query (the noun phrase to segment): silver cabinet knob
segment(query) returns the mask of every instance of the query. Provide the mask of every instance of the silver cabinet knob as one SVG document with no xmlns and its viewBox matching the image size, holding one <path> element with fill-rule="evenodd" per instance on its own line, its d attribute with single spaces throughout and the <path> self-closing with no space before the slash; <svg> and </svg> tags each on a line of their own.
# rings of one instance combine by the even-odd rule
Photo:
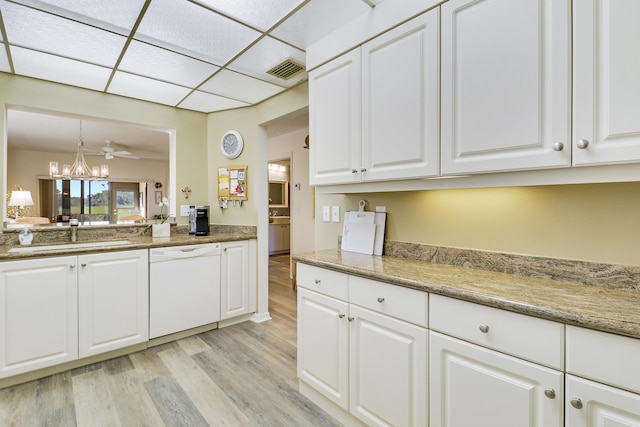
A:
<svg viewBox="0 0 640 427">
<path fill-rule="evenodd" d="M 484 324 L 479 326 L 479 330 L 483 333 L 488 333 L 489 329 L 489 326 Z"/>
<path fill-rule="evenodd" d="M 368 170 L 366 168 L 362 168 L 360 171 L 364 173 L 365 172 Z"/>
<path fill-rule="evenodd" d="M 544 393 L 547 398 L 551 399 L 555 399 L 556 395 L 556 393 L 554 389 L 547 389 L 549 390 L 544 390 Z"/>
<path fill-rule="evenodd" d="M 87 265 L 87 263 L 83 263 L 82 262 L 81 267 L 86 267 Z"/>
<path fill-rule="evenodd" d="M 76 265 L 74 264 L 70 264 L 70 268 L 72 269 L 76 268 Z"/>
<path fill-rule="evenodd" d="M 315 279 L 314 282 L 316 285 L 320 285 L 321 284 L 321 280 L 319 279 Z"/>
<path fill-rule="evenodd" d="M 554 151 L 558 151 L 558 152 L 563 150 L 564 148 L 564 144 L 561 142 L 556 142 L 552 147 Z"/>
<path fill-rule="evenodd" d="M 377 298 L 377 300 L 379 303 L 383 303 L 385 300 L 386 299 L 382 297 L 378 297 L 380 298 Z"/>
<path fill-rule="evenodd" d="M 570 401 L 571 406 L 572 406 L 577 409 L 581 409 L 583 408 L 583 404 L 580 398 L 575 398 Z"/>
<path fill-rule="evenodd" d="M 345 317 L 345 314 L 340 314 L 337 316 L 341 319 Z"/>
<path fill-rule="evenodd" d="M 585 139 L 580 139 L 576 144 L 579 149 L 586 149 L 589 145 L 589 141 Z"/>
<path fill-rule="evenodd" d="M 358 171 L 356 169 L 352 169 L 351 173 L 352 171 L 352 174 L 356 174 Z"/>
<path fill-rule="evenodd" d="M 354 317 L 349 317 L 347 318 L 349 322 L 351 322 L 356 318 Z"/>
</svg>

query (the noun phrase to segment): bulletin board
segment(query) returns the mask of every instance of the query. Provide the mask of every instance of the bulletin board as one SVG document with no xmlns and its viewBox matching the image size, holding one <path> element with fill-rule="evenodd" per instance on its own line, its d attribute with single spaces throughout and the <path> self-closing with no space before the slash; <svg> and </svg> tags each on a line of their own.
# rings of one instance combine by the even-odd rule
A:
<svg viewBox="0 0 640 427">
<path fill-rule="evenodd" d="M 225 198 L 228 200 L 247 200 L 247 165 L 230 165 L 228 166 L 218 168 L 218 198 Z"/>
</svg>

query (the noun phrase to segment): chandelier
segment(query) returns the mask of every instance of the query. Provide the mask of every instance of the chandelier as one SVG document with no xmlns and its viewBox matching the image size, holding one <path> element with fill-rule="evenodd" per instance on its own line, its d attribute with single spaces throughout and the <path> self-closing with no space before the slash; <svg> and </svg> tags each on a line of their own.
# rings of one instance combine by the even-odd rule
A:
<svg viewBox="0 0 640 427">
<path fill-rule="evenodd" d="M 59 178 L 67 180 L 74 179 L 103 179 L 109 177 L 109 170 L 108 165 L 104 164 L 100 166 L 89 167 L 85 160 L 83 152 L 84 142 L 82 136 L 82 122 L 80 119 L 80 135 L 78 139 L 76 158 L 72 165 L 64 164 L 63 165 L 61 173 L 58 167 L 58 162 L 51 161 L 49 170 L 51 178 Z"/>
</svg>

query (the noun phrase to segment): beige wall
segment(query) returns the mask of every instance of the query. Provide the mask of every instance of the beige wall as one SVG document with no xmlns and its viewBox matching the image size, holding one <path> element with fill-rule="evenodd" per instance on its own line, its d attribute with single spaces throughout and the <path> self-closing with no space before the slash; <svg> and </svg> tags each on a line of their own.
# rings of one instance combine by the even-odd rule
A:
<svg viewBox="0 0 640 427">
<path fill-rule="evenodd" d="M 210 195 L 209 203 L 212 207 L 213 222 L 223 224 L 257 225 L 258 221 L 258 212 L 261 208 L 267 215 L 267 147 L 266 125 L 283 116 L 307 107 L 308 103 L 308 89 L 307 84 L 302 84 L 256 106 L 210 114 L 208 120 L 208 154 Z M 242 206 L 230 207 L 223 211 L 217 207 L 217 168 L 230 164 L 239 165 L 248 165 L 248 182 L 247 193 L 248 199 Z M 231 160 L 225 158 L 220 152 L 220 139 L 227 130 L 236 130 L 243 136 L 244 144 L 244 150 L 238 158 Z M 258 193 L 262 198 L 256 197 Z"/>
<path fill-rule="evenodd" d="M 140 124 L 153 127 L 176 129 L 176 183 L 178 204 L 185 202 L 179 189 L 188 184 L 192 190 L 189 198 L 206 200 L 209 193 L 207 175 L 207 114 L 178 109 L 148 102 L 103 93 L 0 72 L 0 104 L 3 108 L 3 112 L 0 116 L 0 128 L 5 149 L 1 150 L 1 163 L 4 167 L 0 179 L 0 188 L 5 188 L 6 166 L 6 108 L 16 106 L 61 112 L 74 115 L 96 117 Z M 188 218 L 179 218 L 179 222 L 186 223 Z"/>
<path fill-rule="evenodd" d="M 370 211 L 377 206 L 386 206 L 388 213 L 386 238 L 390 240 L 541 256 L 633 265 L 640 265 L 640 183 L 630 183 L 520 187 L 462 190 L 440 190 L 411 192 L 344 195 L 319 195 L 316 200 L 316 248 L 336 247 L 336 240 L 341 231 L 340 225 L 322 223 L 321 212 L 322 204 L 337 204 L 348 210 L 355 210 L 359 199 L 368 200 Z"/>
</svg>

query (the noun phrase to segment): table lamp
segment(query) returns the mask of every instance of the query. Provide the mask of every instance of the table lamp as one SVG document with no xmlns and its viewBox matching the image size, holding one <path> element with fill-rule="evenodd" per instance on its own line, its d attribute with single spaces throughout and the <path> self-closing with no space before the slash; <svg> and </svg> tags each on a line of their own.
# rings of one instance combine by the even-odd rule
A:
<svg viewBox="0 0 640 427">
<path fill-rule="evenodd" d="M 19 206 L 16 210 L 15 218 L 18 219 L 20 210 L 25 208 L 25 206 L 33 206 L 34 202 L 31 195 L 31 192 L 27 190 L 13 190 L 8 204 L 10 206 Z"/>
</svg>

